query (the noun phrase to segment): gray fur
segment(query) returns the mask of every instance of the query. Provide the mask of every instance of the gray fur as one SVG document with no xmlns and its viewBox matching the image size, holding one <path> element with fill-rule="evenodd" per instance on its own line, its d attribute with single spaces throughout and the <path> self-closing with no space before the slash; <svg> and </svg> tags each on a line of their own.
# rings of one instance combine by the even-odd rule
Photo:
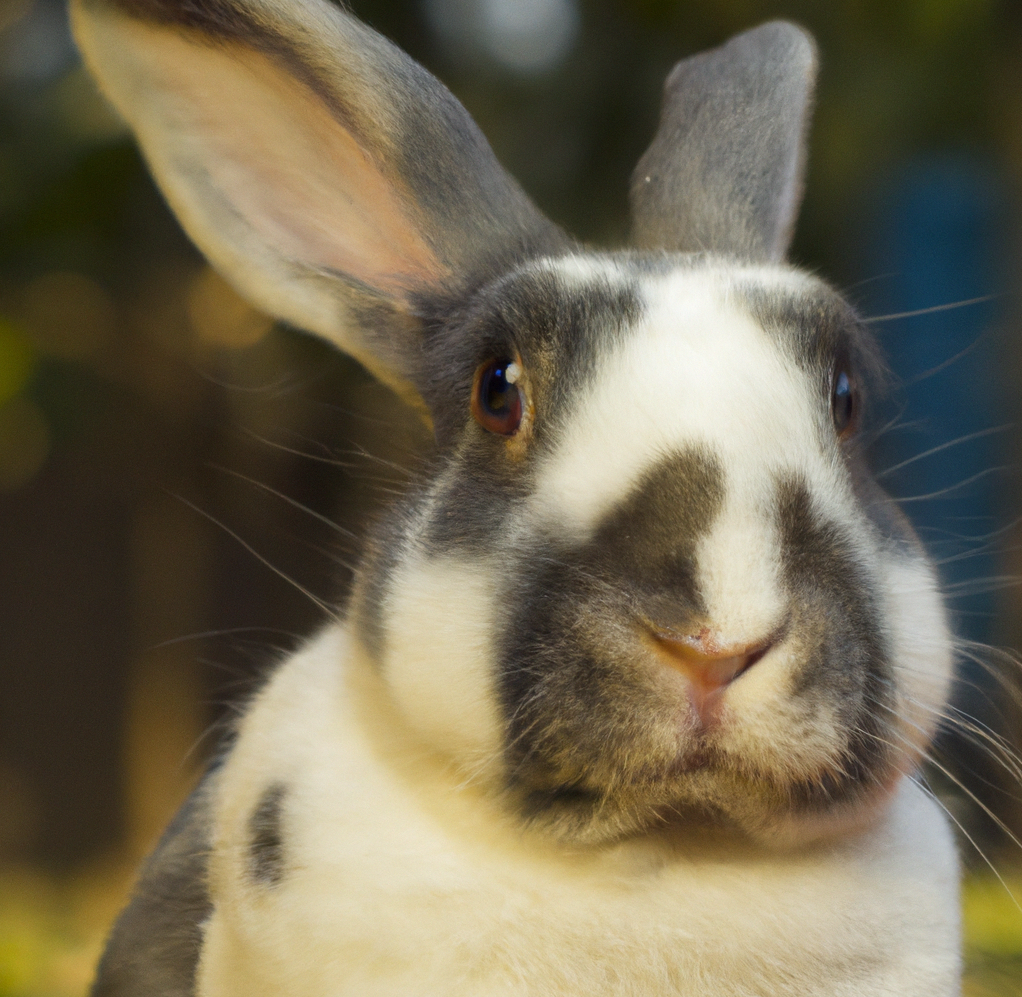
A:
<svg viewBox="0 0 1022 997">
<path fill-rule="evenodd" d="M 828 701 L 841 711 L 848 738 L 840 776 L 791 787 L 792 799 L 802 806 L 827 806 L 869 788 L 882 766 L 893 736 L 887 720 L 895 715 L 893 680 L 884 630 L 871 583 L 852 553 L 852 541 L 842 525 L 824 520 L 815 511 L 807 482 L 788 476 L 777 484 L 777 512 L 784 576 L 793 616 L 789 628 L 800 637 L 802 665 L 792 693 L 797 697 L 818 697 L 825 692 Z"/>
<path fill-rule="evenodd" d="M 577 392 L 586 390 L 595 358 L 638 317 L 642 307 L 639 286 L 645 265 L 638 260 L 633 273 L 605 274 L 583 281 L 564 279 L 558 272 L 556 260 L 543 264 L 530 263 L 509 272 L 477 292 L 456 313 L 441 313 L 431 330 L 420 362 L 435 375 L 425 394 L 441 446 L 463 438 L 466 426 L 473 426 L 467 409 L 473 370 L 483 361 L 498 356 L 520 354 L 528 366 L 534 399 L 548 415 L 537 428 L 536 444 L 542 448 L 549 430 Z M 629 255 L 620 256 L 623 263 L 632 262 Z"/>
<path fill-rule="evenodd" d="M 750 261 L 781 261 L 785 255 L 801 197 L 806 134 L 816 70 L 815 47 L 803 30 L 787 22 L 772 22 L 737 36 L 718 49 L 679 62 L 666 81 L 660 126 L 656 136 L 632 174 L 631 197 L 634 244 L 638 247 L 731 254 Z"/>
<path fill-rule="evenodd" d="M 202 939 L 201 926 L 212 910 L 206 886 L 206 866 L 208 850 L 210 780 L 208 776 L 178 813 L 144 867 L 131 898 L 112 930 L 91 991 L 91 997 L 194 997 L 195 975 Z"/>
<path fill-rule="evenodd" d="M 511 569 L 508 621 L 499 682 L 508 735 L 508 780 L 527 817 L 570 839 L 599 839 L 639 825 L 657 804 L 674 801 L 676 755 L 668 731 L 675 722 L 658 693 L 643 681 L 635 635 L 636 619 L 652 620 L 659 626 L 689 632 L 705 622 L 705 606 L 695 581 L 695 550 L 721 509 L 725 495 L 723 471 L 712 453 L 696 448 L 666 456 L 639 479 L 631 493 L 604 517 L 589 542 L 573 546 L 545 536 Z"/>
<path fill-rule="evenodd" d="M 285 848 L 283 822 L 283 806 L 288 787 L 281 783 L 273 783 L 263 793 L 249 819 L 248 827 L 250 835 L 249 848 L 249 862 L 253 879 L 265 886 L 275 886 L 284 879 L 285 865 Z"/>
</svg>

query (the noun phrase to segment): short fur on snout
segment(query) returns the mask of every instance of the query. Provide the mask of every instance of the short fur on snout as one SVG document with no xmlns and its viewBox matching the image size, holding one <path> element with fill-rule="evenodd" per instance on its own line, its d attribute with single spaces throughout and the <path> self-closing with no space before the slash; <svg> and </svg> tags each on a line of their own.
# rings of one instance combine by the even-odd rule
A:
<svg viewBox="0 0 1022 997">
<path fill-rule="evenodd" d="M 74 30 L 91 69 L 132 128 L 170 204 L 205 255 L 258 306 L 349 351 L 430 419 L 437 438 L 427 471 L 371 530 L 347 615 L 282 663 L 239 720 L 235 739 L 164 838 L 110 940 L 95 994 L 299 995 L 452 994 L 952 995 L 958 992 L 957 864 L 945 819 L 911 779 L 945 702 L 953 655 L 935 575 L 909 525 L 872 479 L 855 427 L 881 363 L 869 334 L 836 290 L 783 262 L 800 199 L 816 51 L 801 28 L 771 22 L 677 65 L 667 82 L 660 128 L 632 176 L 632 248 L 606 253 L 582 248 L 542 215 L 501 167 L 464 109 L 440 83 L 384 39 L 327 0 L 74 0 Z"/>
</svg>

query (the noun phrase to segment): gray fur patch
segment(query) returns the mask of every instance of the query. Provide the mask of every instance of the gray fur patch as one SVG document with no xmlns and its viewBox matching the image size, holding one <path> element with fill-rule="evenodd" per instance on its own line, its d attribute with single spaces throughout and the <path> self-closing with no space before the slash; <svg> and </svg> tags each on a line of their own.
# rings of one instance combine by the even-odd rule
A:
<svg viewBox="0 0 1022 997">
<path fill-rule="evenodd" d="M 822 520 L 814 510 L 809 488 L 795 477 L 778 482 L 778 517 L 784 578 L 793 612 L 792 631 L 801 636 L 803 665 L 792 693 L 803 698 L 823 697 L 840 711 L 847 737 L 841 773 L 792 789 L 793 797 L 802 804 L 827 804 L 871 787 L 890 752 L 893 711 L 893 681 L 879 613 L 869 582 L 853 555 L 846 534 L 838 524 Z"/>
<path fill-rule="evenodd" d="M 850 305 L 824 282 L 809 276 L 803 276 L 797 289 L 785 290 L 764 287 L 752 281 L 739 281 L 736 291 L 749 313 L 801 370 L 818 381 L 822 390 L 829 395 L 829 376 L 838 357 L 844 357 L 854 368 L 860 387 L 882 386 L 887 376 L 879 348 Z"/>
<path fill-rule="evenodd" d="M 275 886 L 282 881 L 285 869 L 285 855 L 283 829 L 283 804 L 288 789 L 283 783 L 274 783 L 263 792 L 248 821 L 249 840 L 249 867 L 253 879 L 267 886 Z"/>
<path fill-rule="evenodd" d="M 208 778 L 188 799 L 162 837 L 153 855 L 146 862 L 128 905 L 117 920 L 109 938 L 90 993 L 94 997 L 194 997 L 196 969 L 202 942 L 202 925 L 213 910 L 206 887 L 206 865 L 209 848 Z"/>
<path fill-rule="evenodd" d="M 695 580 L 695 550 L 699 540 L 708 533 L 725 500 L 724 474 L 718 460 L 705 448 L 692 448 L 662 459 L 642 477 L 630 494 L 606 515 L 596 531 L 591 547 L 592 556 L 606 571 L 640 587 L 650 612 L 662 626 L 684 626 L 688 616 L 705 612 L 705 606 Z M 653 603 L 665 603 L 658 611 L 653 611 Z"/>
<path fill-rule="evenodd" d="M 695 576 L 695 550 L 724 504 L 723 472 L 713 455 L 699 448 L 668 456 L 648 471 L 621 503 L 604 517 L 590 542 L 572 548 L 552 537 L 542 540 L 512 569 L 516 579 L 507 601 L 516 608 L 501 657 L 500 690 L 507 728 L 509 782 L 527 816 L 577 828 L 605 819 L 620 822 L 627 820 L 607 799 L 617 786 L 648 784 L 654 797 L 663 787 L 654 776 L 659 766 L 666 772 L 676 759 L 656 730 L 658 722 L 670 726 L 663 702 L 634 665 L 644 627 L 650 625 L 698 629 L 706 613 Z M 648 812 L 651 799 L 636 789 L 635 810 Z"/>
<path fill-rule="evenodd" d="M 634 242 L 638 247 L 724 253 L 755 261 L 783 260 L 801 199 L 807 129 L 816 74 L 815 45 L 804 31 L 789 23 L 772 22 L 736 36 L 719 48 L 681 61 L 667 78 L 659 131 L 633 173 L 631 191 Z"/>
<path fill-rule="evenodd" d="M 877 482 L 868 466 L 866 457 L 857 441 L 853 441 L 847 452 L 847 465 L 850 471 L 852 486 L 858 503 L 873 524 L 895 549 L 915 558 L 925 557 L 923 548 L 910 521 L 901 508 L 884 490 Z"/>
<path fill-rule="evenodd" d="M 438 442 L 442 449 L 456 442 L 479 451 L 478 441 L 490 441 L 490 450 L 499 453 L 502 439 L 473 428 L 470 412 L 470 398 L 474 372 L 481 363 L 494 358 L 521 356 L 530 388 L 530 399 L 537 412 L 532 450 L 542 447 L 550 437 L 561 413 L 568 409 L 579 392 L 587 389 L 599 360 L 606 355 L 609 345 L 639 319 L 643 309 L 639 286 L 646 267 L 653 262 L 625 256 L 619 274 L 601 266 L 589 280 L 567 280 L 558 272 L 556 260 L 550 266 L 528 265 L 477 291 L 455 315 L 442 311 L 433 318 L 423 346 L 423 367 L 431 380 L 420 386 L 435 423 Z M 616 257 L 594 260 L 605 265 Z"/>
</svg>

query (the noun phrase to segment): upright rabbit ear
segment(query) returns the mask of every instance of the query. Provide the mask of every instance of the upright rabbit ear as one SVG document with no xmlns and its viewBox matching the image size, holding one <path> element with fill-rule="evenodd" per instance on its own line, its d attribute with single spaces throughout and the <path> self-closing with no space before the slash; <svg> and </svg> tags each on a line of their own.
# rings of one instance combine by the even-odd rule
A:
<svg viewBox="0 0 1022 997">
<path fill-rule="evenodd" d="M 75 33 L 88 63 L 110 99 L 134 129 L 154 175 L 186 230 L 215 266 L 255 304 L 272 315 L 333 340 L 392 385 L 405 390 L 423 373 L 416 370 L 418 315 L 430 299 L 447 299 L 516 259 L 562 246 L 564 235 L 544 218 L 501 167 L 468 113 L 436 79 L 396 47 L 327 0 L 71 0 Z"/>
<path fill-rule="evenodd" d="M 667 79 L 659 129 L 632 176 L 631 197 L 634 242 L 638 247 L 690 251 L 706 250 L 733 254 L 752 261 L 781 261 L 786 252 L 801 199 L 807 125 L 810 117 L 816 70 L 815 44 L 803 30 L 786 22 L 771 22 L 737 36 L 720 48 L 688 58 L 677 65 Z"/>
</svg>

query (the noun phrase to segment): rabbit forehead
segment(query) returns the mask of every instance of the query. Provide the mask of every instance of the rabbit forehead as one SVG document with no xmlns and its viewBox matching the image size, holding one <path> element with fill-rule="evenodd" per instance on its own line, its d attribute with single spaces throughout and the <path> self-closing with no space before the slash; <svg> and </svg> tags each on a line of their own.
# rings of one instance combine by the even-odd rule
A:
<svg viewBox="0 0 1022 997">
<path fill-rule="evenodd" d="M 814 480 L 833 477 L 826 470 L 831 464 L 821 440 L 821 425 L 828 417 L 823 373 L 812 349 L 813 331 L 801 328 L 805 308 L 788 307 L 785 303 L 823 295 L 811 278 L 781 268 L 679 267 L 665 274 L 645 274 L 638 280 L 643 304 L 640 317 L 594 362 L 592 374 L 558 422 L 555 444 L 539 464 L 530 511 L 535 518 L 581 538 L 589 536 L 604 517 L 628 496 L 651 468 L 677 452 L 703 452 L 721 466 L 727 490 L 761 491 L 766 500 L 778 476 L 795 472 Z M 785 329 L 785 319 L 766 326 L 757 315 L 791 316 Z M 579 279 L 577 262 L 572 264 L 564 279 Z"/>
</svg>

